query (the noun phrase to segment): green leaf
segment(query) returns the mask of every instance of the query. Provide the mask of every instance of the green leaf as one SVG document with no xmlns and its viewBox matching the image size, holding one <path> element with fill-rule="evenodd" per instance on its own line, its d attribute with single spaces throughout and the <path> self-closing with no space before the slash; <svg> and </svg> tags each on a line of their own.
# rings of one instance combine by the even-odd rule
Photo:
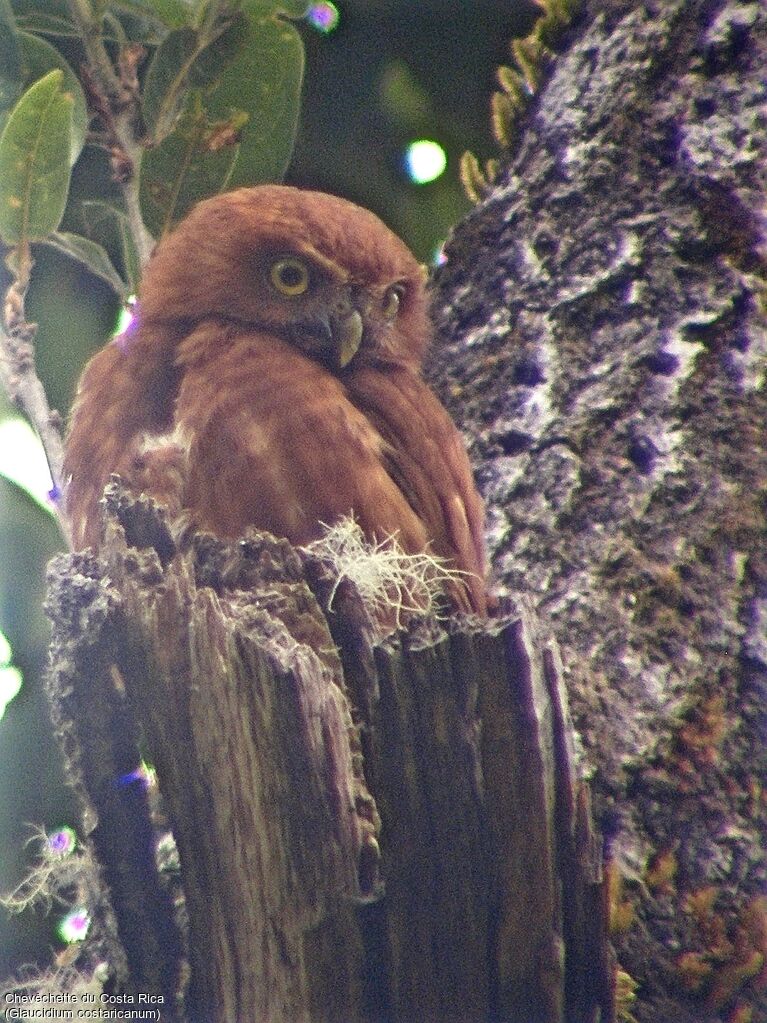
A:
<svg viewBox="0 0 767 1023">
<path fill-rule="evenodd" d="M 147 226 L 157 237 L 166 232 L 197 200 L 218 192 L 229 185 L 281 179 L 292 153 L 297 125 L 304 59 L 303 46 L 295 28 L 272 13 L 251 0 L 247 17 L 240 16 L 216 41 L 191 60 L 188 39 L 171 44 L 177 48 L 175 64 L 179 65 L 178 55 L 187 52 L 186 83 L 207 87 L 196 93 L 194 112 L 186 111 L 175 131 L 159 145 L 145 152 L 141 170 L 141 207 Z M 167 65 L 162 73 L 158 65 L 157 74 L 166 76 L 165 96 L 178 87 L 168 81 Z M 231 59 L 235 39 L 238 51 L 235 59 L 222 71 L 222 60 Z"/>
<path fill-rule="evenodd" d="M 270 16 L 282 14 L 292 19 L 300 19 L 305 17 L 311 5 L 307 0 L 250 0 L 248 6 L 251 11 Z"/>
<path fill-rule="evenodd" d="M 172 131 L 192 87 L 207 87 L 216 81 L 241 47 L 246 23 L 243 15 L 235 15 L 231 22 L 222 24 L 216 34 L 210 39 L 193 29 L 185 28 L 170 32 L 156 51 L 147 74 L 143 99 L 144 119 L 157 143 Z"/>
<path fill-rule="evenodd" d="M 293 25 L 273 15 L 265 14 L 258 4 L 248 3 L 246 7 L 248 22 L 239 56 L 224 72 L 218 85 L 205 100 L 209 117 L 226 118 L 232 109 L 246 110 L 250 118 L 242 134 L 239 155 L 229 182 L 230 186 L 278 180 L 282 178 L 292 155 L 297 128 L 304 63 L 304 50 L 300 36 Z"/>
<path fill-rule="evenodd" d="M 32 33 L 64 38 L 79 38 L 79 33 L 77 28 L 71 20 L 62 16 L 43 11 L 30 11 L 26 13 L 19 13 L 15 19 L 19 30 Z"/>
<path fill-rule="evenodd" d="M 161 139 L 171 130 L 186 97 L 190 67 L 199 51 L 197 32 L 191 28 L 184 28 L 170 33 L 156 51 L 147 73 L 142 101 L 144 120 L 155 139 Z"/>
<path fill-rule="evenodd" d="M 6 119 L 8 113 L 22 92 L 23 79 L 21 50 L 15 21 L 8 0 L 0 0 L 0 128 Z"/>
<path fill-rule="evenodd" d="M 141 276 L 141 264 L 132 233 L 129 227 L 127 215 L 120 209 L 103 200 L 84 200 L 81 205 L 86 229 L 89 233 L 99 231 L 103 236 L 105 227 L 109 238 L 109 245 L 114 240 L 118 241 L 122 256 L 124 273 L 127 280 L 127 291 L 129 295 L 136 293 Z"/>
<path fill-rule="evenodd" d="M 58 227 L 65 208 L 70 179 L 71 128 L 73 99 L 64 89 L 64 72 L 57 68 L 25 91 L 11 113 L 0 140 L 0 235 L 7 245 L 23 244 L 43 238 Z"/>
<path fill-rule="evenodd" d="M 128 288 L 115 269 L 105 249 L 99 244 L 87 238 L 68 232 L 54 232 L 46 237 L 42 243 L 51 247 L 69 256 L 86 267 L 95 275 L 111 286 L 120 298 L 126 299 L 130 293 Z"/>
<path fill-rule="evenodd" d="M 80 32 L 76 25 L 66 16 L 43 11 L 34 10 L 26 13 L 18 13 L 16 19 L 17 29 L 39 36 L 47 36 L 63 40 L 71 39 L 80 40 Z M 157 19 L 151 22 L 143 18 L 132 18 L 129 35 L 132 41 L 152 46 L 158 45 L 168 29 Z M 101 35 L 104 41 L 120 44 L 125 42 L 125 31 L 118 18 L 109 12 L 102 25 Z"/>
<path fill-rule="evenodd" d="M 191 24 L 195 13 L 195 4 L 181 0 L 113 0 L 113 6 L 119 8 L 137 16 L 155 21 L 171 29 L 181 28 Z"/>
<path fill-rule="evenodd" d="M 46 41 L 26 32 L 19 32 L 23 57 L 24 77 L 26 82 L 35 82 L 52 70 L 59 69 L 63 74 L 63 92 L 72 97 L 72 122 L 70 164 L 74 165 L 83 148 L 89 123 L 86 99 L 79 81 L 71 67 L 54 46 Z"/>
<path fill-rule="evenodd" d="M 190 69 L 189 82 L 191 87 L 206 88 L 217 83 L 222 73 L 234 60 L 244 44 L 244 34 L 247 29 L 247 20 L 243 14 L 237 13 L 218 26 L 215 35 L 207 45 L 201 49 L 199 55 Z"/>
<path fill-rule="evenodd" d="M 248 115 L 234 111 L 226 121 L 209 122 L 202 107 L 200 98 L 197 94 L 192 109 L 185 112 L 175 131 L 158 146 L 146 152 L 141 164 L 140 199 L 143 217 L 150 232 L 159 237 L 187 213 L 199 199 L 215 194 L 226 188 L 239 150 L 239 137 Z"/>
</svg>

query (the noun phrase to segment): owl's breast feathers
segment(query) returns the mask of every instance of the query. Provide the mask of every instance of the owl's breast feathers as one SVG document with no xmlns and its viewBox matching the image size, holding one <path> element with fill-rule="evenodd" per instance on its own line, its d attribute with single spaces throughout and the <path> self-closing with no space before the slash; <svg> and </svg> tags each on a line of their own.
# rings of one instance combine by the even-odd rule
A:
<svg viewBox="0 0 767 1023">
<path fill-rule="evenodd" d="M 199 524 L 224 536 L 237 537 L 251 524 L 301 544 L 320 536 L 322 526 L 352 513 L 370 540 L 382 541 L 394 535 L 406 551 L 430 550 L 465 572 L 466 609 L 485 611 L 483 511 L 460 435 L 440 403 L 414 370 L 395 368 L 384 374 L 370 367 L 336 377 L 281 339 L 252 332 L 231 340 L 215 359 L 215 370 L 201 361 L 185 368 L 176 405 L 176 421 L 190 438 L 187 504 L 195 510 Z M 188 347 L 203 348 L 198 338 L 191 337 Z"/>
<path fill-rule="evenodd" d="M 337 377 L 278 337 L 230 328 L 211 320 L 177 343 L 177 365 L 136 388 L 137 376 L 149 369 L 139 349 L 112 344 L 93 357 L 82 382 L 68 446 L 67 469 L 72 474 L 67 501 L 77 543 L 99 545 L 98 501 L 111 472 L 119 472 L 128 483 L 150 491 L 161 500 L 188 509 L 197 525 L 226 538 L 236 538 L 252 525 L 301 544 L 320 536 L 322 526 L 351 513 L 371 540 L 381 541 L 393 536 L 407 552 L 428 549 L 467 574 L 455 601 L 463 610 L 486 611 L 481 501 L 474 488 L 469 464 L 458 432 L 441 405 L 416 372 L 402 367 L 385 374 L 368 367 Z M 147 464 L 147 450 L 160 465 L 172 461 L 177 480 L 179 445 L 184 459 L 183 493 L 171 498 Z"/>
</svg>

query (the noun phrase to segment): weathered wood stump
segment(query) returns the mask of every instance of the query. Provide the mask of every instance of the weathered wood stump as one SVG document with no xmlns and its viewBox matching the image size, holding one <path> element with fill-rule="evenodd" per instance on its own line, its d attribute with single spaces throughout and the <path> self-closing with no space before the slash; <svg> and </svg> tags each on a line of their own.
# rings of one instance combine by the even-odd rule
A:
<svg viewBox="0 0 767 1023">
<path fill-rule="evenodd" d="M 367 612 L 351 585 L 340 585 L 331 608 L 323 607 L 331 586 L 320 563 L 301 558 L 287 543 L 255 532 L 233 546 L 198 533 L 175 543 L 159 514 L 143 499 L 133 500 L 113 486 L 108 494 L 107 539 L 101 556 L 63 556 L 53 568 L 50 603 L 55 630 L 51 687 L 58 728 L 82 797 L 90 843 L 103 872 L 102 910 L 94 923 L 117 990 L 162 994 L 167 1017 L 201 1021 L 507 1020 L 524 1023 L 610 1019 L 612 982 L 605 937 L 600 844 L 591 832 L 587 789 L 578 774 L 556 652 L 540 635 L 530 612 L 510 610 L 492 623 L 421 620 L 374 646 Z M 143 786 L 136 778 L 140 745 L 157 769 L 163 806 L 179 852 L 182 899 L 156 857 L 157 815 L 152 820 Z"/>
</svg>

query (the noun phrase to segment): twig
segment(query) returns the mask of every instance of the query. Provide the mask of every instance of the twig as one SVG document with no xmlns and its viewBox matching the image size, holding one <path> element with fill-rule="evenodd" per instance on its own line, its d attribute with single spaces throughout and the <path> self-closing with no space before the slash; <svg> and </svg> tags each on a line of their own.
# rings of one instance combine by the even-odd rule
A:
<svg viewBox="0 0 767 1023">
<path fill-rule="evenodd" d="M 68 7 L 73 20 L 77 26 L 87 55 L 90 68 L 105 93 L 112 101 L 123 99 L 124 89 L 102 40 L 100 21 L 95 15 L 88 0 L 68 0 Z"/>
<path fill-rule="evenodd" d="M 126 209 L 128 226 L 133 238 L 140 261 L 142 267 L 146 265 L 156 242 L 145 226 L 141 214 L 138 190 L 135 175 L 129 181 L 123 183 L 122 188 Z"/>
<path fill-rule="evenodd" d="M 43 386 L 36 371 L 33 343 L 37 326 L 26 321 L 24 310 L 24 292 L 22 283 L 17 281 L 9 289 L 6 296 L 4 313 L 5 327 L 0 326 L 0 379 L 10 400 L 26 414 L 41 440 L 53 482 L 50 499 L 64 537 L 71 546 L 71 535 L 63 501 L 65 486 L 63 475 L 64 452 L 61 431 L 61 418 L 58 411 L 51 409 Z"/>
<path fill-rule="evenodd" d="M 142 265 L 147 262 L 154 246 L 154 240 L 144 224 L 140 209 L 138 185 L 138 172 L 143 152 L 139 139 L 141 133 L 140 100 L 140 88 L 137 75 L 137 67 L 144 52 L 141 46 L 131 45 L 121 48 L 116 68 L 103 43 L 99 21 L 95 18 L 87 0 L 67 0 L 70 12 L 78 27 L 88 58 L 88 65 L 81 70 L 81 77 L 91 108 L 99 117 L 107 134 L 112 155 L 113 177 L 120 186 L 123 196 L 130 230 Z"/>
<path fill-rule="evenodd" d="M 90 107 L 102 125 L 103 133 L 98 143 L 109 151 L 113 178 L 122 191 L 129 228 L 142 265 L 147 262 L 154 246 L 154 240 L 144 225 L 140 209 L 137 168 L 140 164 L 142 149 L 136 138 L 137 106 L 123 107 L 120 111 L 115 110 L 90 67 L 86 66 L 81 69 L 81 79 Z M 121 60 L 121 74 L 129 79 L 130 88 L 135 87 L 137 105 L 138 84 L 135 80 L 135 65 L 133 61 Z"/>
</svg>

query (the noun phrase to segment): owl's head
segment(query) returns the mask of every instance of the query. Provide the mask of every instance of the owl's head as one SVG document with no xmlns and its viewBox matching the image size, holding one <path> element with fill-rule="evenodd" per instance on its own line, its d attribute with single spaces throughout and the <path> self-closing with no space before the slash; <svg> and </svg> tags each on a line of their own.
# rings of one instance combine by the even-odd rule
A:
<svg viewBox="0 0 767 1023">
<path fill-rule="evenodd" d="M 405 244 L 371 212 L 333 195 L 285 186 L 265 185 L 238 190 L 200 202 L 183 222 L 159 244 L 148 266 L 140 295 L 141 318 L 146 322 L 181 323 L 187 328 L 204 319 L 220 318 L 281 336 L 333 370 L 374 362 L 420 364 L 430 335 L 423 269 Z"/>
</svg>

